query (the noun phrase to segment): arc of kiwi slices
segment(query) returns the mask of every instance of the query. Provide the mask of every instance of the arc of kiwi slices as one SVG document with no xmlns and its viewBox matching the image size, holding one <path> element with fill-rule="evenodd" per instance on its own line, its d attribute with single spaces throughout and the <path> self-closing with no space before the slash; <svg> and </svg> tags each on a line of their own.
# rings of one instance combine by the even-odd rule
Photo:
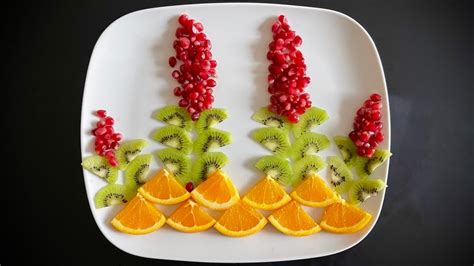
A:
<svg viewBox="0 0 474 266">
<path fill-rule="evenodd" d="M 129 164 L 125 171 L 124 180 L 124 185 L 132 187 L 137 187 L 144 183 L 145 183 L 147 174 L 149 173 L 152 156 L 149 154 L 142 154 L 144 155 L 139 155 L 132 161 Z"/>
<path fill-rule="evenodd" d="M 354 182 L 351 186 L 348 193 L 348 202 L 352 204 L 359 204 L 376 195 L 387 186 L 385 184 L 381 179 L 361 179 Z"/>
<path fill-rule="evenodd" d="M 288 123 L 287 119 L 282 116 L 277 115 L 269 111 L 267 107 L 263 107 L 253 114 L 251 118 L 255 121 L 260 123 L 266 126 L 279 128 L 282 129 L 288 129 L 290 128 L 290 124 Z"/>
<path fill-rule="evenodd" d="M 297 160 L 311 154 L 314 154 L 329 147 L 330 141 L 325 135 L 311 132 L 307 132 L 302 135 L 296 139 L 293 145 L 291 153 L 293 158 Z"/>
<path fill-rule="evenodd" d="M 123 142 L 120 146 L 115 155 L 119 163 L 119 166 L 120 170 L 125 170 L 130 162 L 137 156 L 141 153 L 142 150 L 146 147 L 147 143 L 148 142 L 142 139 L 135 139 L 137 140 L 132 140 Z"/>
<path fill-rule="evenodd" d="M 360 178 L 367 178 L 372 174 L 374 170 L 386 161 L 392 154 L 392 153 L 387 150 L 377 149 L 374 153 L 371 158 L 367 158 L 358 156 L 357 160 L 355 163 L 355 167 L 356 171 Z"/>
<path fill-rule="evenodd" d="M 322 158 L 316 155 L 308 155 L 294 163 L 293 169 L 296 179 L 294 183 L 291 185 L 296 185 L 297 182 L 304 180 L 307 176 L 311 175 L 315 175 L 320 171 L 326 166 L 326 164 Z"/>
<path fill-rule="evenodd" d="M 207 178 L 211 174 L 215 172 L 220 169 L 228 163 L 228 157 L 224 153 L 220 152 L 205 152 L 201 156 L 197 158 L 193 165 L 190 175 L 191 180 L 193 180 L 195 186 L 199 183 Z"/>
<path fill-rule="evenodd" d="M 294 181 L 294 177 L 292 169 L 288 160 L 282 158 L 277 156 L 265 156 L 256 161 L 255 167 L 263 172 L 267 175 L 275 179 L 280 183 L 285 186 L 291 185 Z"/>
<path fill-rule="evenodd" d="M 84 168 L 88 170 L 94 174 L 102 178 L 110 184 L 115 183 L 118 177 L 118 168 L 116 167 L 112 167 L 106 158 L 96 155 L 95 156 L 91 156 L 84 159 L 81 164 Z"/>
<path fill-rule="evenodd" d="M 342 156 L 345 163 L 348 167 L 354 167 L 356 163 L 358 155 L 357 156 L 357 151 L 356 147 L 350 138 L 343 136 L 336 136 L 335 135 L 334 140 Z"/>
<path fill-rule="evenodd" d="M 101 208 L 116 205 L 120 205 L 126 203 L 136 195 L 136 190 L 130 187 L 124 185 L 114 184 L 110 184 L 100 189 L 95 195 L 94 200 L 96 208 Z"/>
<path fill-rule="evenodd" d="M 198 156 L 203 153 L 212 151 L 216 149 L 230 144 L 232 140 L 230 133 L 220 130 L 211 128 L 211 129 L 200 132 L 194 144 L 194 150 Z"/>
<path fill-rule="evenodd" d="M 185 129 L 186 130 L 191 132 L 193 124 L 189 113 L 185 109 L 175 105 L 170 105 L 162 108 L 156 112 L 153 116 L 156 120 Z"/>
<path fill-rule="evenodd" d="M 196 123 L 196 130 L 199 132 L 210 129 L 212 127 L 228 118 L 228 114 L 226 110 L 224 109 L 212 108 L 214 109 L 208 109 L 202 112 L 201 113 L 199 118 L 197 122 Z"/>
<path fill-rule="evenodd" d="M 293 132 L 296 138 L 301 136 L 303 134 L 310 131 L 317 126 L 320 125 L 329 119 L 329 117 L 326 111 L 322 109 L 316 107 L 312 107 L 308 109 L 307 109 L 304 114 L 300 116 L 300 121 L 292 127 Z"/>
<path fill-rule="evenodd" d="M 192 150 L 192 143 L 191 138 L 188 132 L 181 128 L 175 126 L 169 125 L 171 126 L 166 126 L 159 129 L 153 134 L 153 139 L 169 147 L 174 148 L 188 155 Z"/>
<path fill-rule="evenodd" d="M 189 175 L 191 168 L 191 163 L 189 158 L 183 153 L 173 148 L 168 148 L 160 150 L 156 153 L 166 169 L 172 174 L 176 177 L 179 182 L 184 185 L 190 181 Z"/>
<path fill-rule="evenodd" d="M 351 171 L 344 162 L 343 160 L 336 156 L 331 156 L 327 157 L 327 163 L 328 163 L 331 175 L 330 182 L 335 188 L 338 193 L 342 193 L 347 191 L 351 185 L 353 180 L 353 176 Z"/>
<path fill-rule="evenodd" d="M 289 151 L 291 146 L 288 136 L 287 132 L 278 128 L 260 128 L 253 133 L 252 137 L 263 146 L 275 154 L 275 155 L 282 156 L 286 155 Z"/>
</svg>

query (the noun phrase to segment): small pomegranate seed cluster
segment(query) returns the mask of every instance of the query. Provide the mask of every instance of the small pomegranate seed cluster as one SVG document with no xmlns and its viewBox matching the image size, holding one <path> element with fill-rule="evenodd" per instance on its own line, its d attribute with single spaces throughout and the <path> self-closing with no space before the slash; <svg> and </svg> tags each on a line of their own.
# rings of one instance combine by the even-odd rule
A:
<svg viewBox="0 0 474 266">
<path fill-rule="evenodd" d="M 176 55 L 169 58 L 169 65 L 173 68 L 177 66 L 177 59 L 182 62 L 179 66 L 179 70 L 174 70 L 171 75 L 181 85 L 174 89 L 174 95 L 181 98 L 179 101 L 179 106 L 186 108 L 193 120 L 198 120 L 201 111 L 211 108 L 214 101 L 213 93 L 213 89 L 216 85 L 216 81 L 212 78 L 216 76 L 216 71 L 217 61 L 212 59 L 211 46 L 211 42 L 203 31 L 204 27 L 201 23 L 189 18 L 187 15 L 183 14 L 179 18 L 180 27 L 177 28 L 175 35 L 177 39 L 173 44 Z"/>
<path fill-rule="evenodd" d="M 382 109 L 381 96 L 378 94 L 372 94 L 369 99 L 366 100 L 361 108 L 357 111 L 354 123 L 353 124 L 353 131 L 349 135 L 350 139 L 356 144 L 358 155 L 371 158 L 376 148 L 384 139 L 382 131 L 383 126 L 381 120 L 381 107 Z"/>
<path fill-rule="evenodd" d="M 267 91 L 272 95 L 270 99 L 271 104 L 268 107 L 270 111 L 287 117 L 290 122 L 295 123 L 299 122 L 299 115 L 304 114 L 306 109 L 311 107 L 310 95 L 304 91 L 310 82 L 310 78 L 306 74 L 306 66 L 304 58 L 301 52 L 297 48 L 301 46 L 303 39 L 292 30 L 284 16 L 280 15 L 277 20 L 272 26 L 273 40 L 269 45 L 269 50 L 266 58 L 272 61 L 268 68 L 270 73 L 268 77 L 269 86 Z"/>
<path fill-rule="evenodd" d="M 96 137 L 95 142 L 95 150 L 98 155 L 105 156 L 109 162 L 113 166 L 118 166 L 118 162 L 115 156 L 115 152 L 120 146 L 119 142 L 122 138 L 122 134 L 114 132 L 113 126 L 115 121 L 112 117 L 108 116 L 105 110 L 97 110 L 96 114 L 101 120 L 96 124 L 96 128 L 92 130 L 92 134 Z"/>
</svg>

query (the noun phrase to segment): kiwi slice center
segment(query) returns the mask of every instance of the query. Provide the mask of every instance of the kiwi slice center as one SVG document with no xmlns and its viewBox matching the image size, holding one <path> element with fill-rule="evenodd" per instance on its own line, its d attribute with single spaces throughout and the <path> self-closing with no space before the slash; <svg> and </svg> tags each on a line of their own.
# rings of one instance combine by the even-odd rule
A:
<svg viewBox="0 0 474 266">
<path fill-rule="evenodd" d="M 117 205 L 122 203 L 126 203 L 127 201 L 124 195 L 116 193 L 109 193 L 111 194 L 107 194 L 104 198 L 104 200 L 103 202 L 106 207 L 114 205 Z"/>
</svg>

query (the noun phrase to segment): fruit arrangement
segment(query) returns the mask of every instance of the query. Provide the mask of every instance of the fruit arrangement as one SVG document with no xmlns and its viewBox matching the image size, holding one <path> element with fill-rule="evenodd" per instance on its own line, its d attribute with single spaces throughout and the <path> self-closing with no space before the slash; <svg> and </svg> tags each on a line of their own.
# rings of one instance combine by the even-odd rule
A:
<svg viewBox="0 0 474 266">
<path fill-rule="evenodd" d="M 106 185 L 97 192 L 94 199 L 97 208 L 127 203 L 110 223 L 119 231 L 130 234 L 146 234 L 156 231 L 166 224 L 175 230 L 186 233 L 202 232 L 212 227 L 225 236 L 242 237 L 254 234 L 263 229 L 268 222 L 283 234 L 291 236 L 307 236 L 323 231 L 335 233 L 353 233 L 362 229 L 371 221 L 372 215 L 357 206 L 387 187 L 381 179 L 371 178 L 372 173 L 392 155 L 389 151 L 376 148 L 384 139 L 381 120 L 382 96 L 373 93 L 357 111 L 353 128 L 348 137 L 338 135 L 333 139 L 343 157 L 329 156 L 324 160 L 318 153 L 331 146 L 331 141 L 326 135 L 312 131 L 330 118 L 324 109 L 313 106 L 309 94 L 304 90 L 310 82 L 303 55 L 298 49 L 302 43 L 302 38 L 293 31 L 284 16 L 280 15 L 272 27 L 273 40 L 269 45 L 267 57 L 271 61 L 268 78 L 270 98 L 269 106 L 258 109 L 251 118 L 264 126 L 253 131 L 252 138 L 272 154 L 258 158 L 255 167 L 263 173 L 260 180 L 241 198 L 231 179 L 223 170 L 229 159 L 226 154 L 217 150 L 232 143 L 231 133 L 215 128 L 230 116 L 225 109 L 213 108 L 214 98 L 212 94 L 216 86 L 216 61 L 212 58 L 211 43 L 203 31 L 203 25 L 185 14 L 178 17 L 179 25 L 173 45 L 176 55 L 170 57 L 168 63 L 173 68 L 172 75 L 180 85 L 171 92 L 179 98 L 178 104 L 165 106 L 154 113 L 152 118 L 165 124 L 153 132 L 151 139 L 166 146 L 154 153 L 163 166 L 148 179 L 153 154 L 140 154 L 148 143 L 141 139 L 122 141 L 122 135 L 114 131 L 114 119 L 103 110 L 95 112 L 100 119 L 92 133 L 95 138 L 95 155 L 85 158 L 82 163 L 83 167 L 105 181 Z M 325 208 L 319 224 L 306 212 L 305 208 Z M 158 205 L 180 205 L 166 218 Z M 328 184 L 319 173 L 327 167 L 330 174 Z M 223 212 L 216 219 L 207 213 L 206 209 Z M 123 184 L 117 184 L 120 173 L 123 173 Z M 272 211 L 266 218 L 259 210 Z"/>
</svg>

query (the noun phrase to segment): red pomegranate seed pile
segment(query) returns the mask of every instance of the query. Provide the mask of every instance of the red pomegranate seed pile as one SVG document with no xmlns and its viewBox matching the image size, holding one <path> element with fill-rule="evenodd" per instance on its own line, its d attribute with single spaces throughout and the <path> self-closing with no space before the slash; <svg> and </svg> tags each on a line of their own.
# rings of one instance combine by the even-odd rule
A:
<svg viewBox="0 0 474 266">
<path fill-rule="evenodd" d="M 302 43 L 302 38 L 293 31 L 284 16 L 280 15 L 277 20 L 272 26 L 273 40 L 269 45 L 269 50 L 266 57 L 273 62 L 268 67 L 270 73 L 268 77 L 269 86 L 268 91 L 271 95 L 269 109 L 270 111 L 287 117 L 290 122 L 295 123 L 299 122 L 299 115 L 304 114 L 306 109 L 310 107 L 312 103 L 309 94 L 304 91 L 310 82 L 310 78 L 306 74 L 306 66 L 303 55 L 298 49 Z"/>
<path fill-rule="evenodd" d="M 105 110 L 97 110 L 96 114 L 101 120 L 96 124 L 96 128 L 92 130 L 92 134 L 96 137 L 95 142 L 95 150 L 98 155 L 105 156 L 109 162 L 113 166 L 118 166 L 118 162 L 115 156 L 115 150 L 119 148 L 120 145 L 119 142 L 122 138 L 122 134 L 115 132 L 113 126 L 115 121 L 112 117 L 108 116 Z"/>
<path fill-rule="evenodd" d="M 383 126 L 381 120 L 381 107 L 382 109 L 381 96 L 378 94 L 373 94 L 364 102 L 363 106 L 358 109 L 353 126 L 353 131 L 349 135 L 350 139 L 356 144 L 358 155 L 371 158 L 376 148 L 384 139 L 382 131 Z"/>
<path fill-rule="evenodd" d="M 186 108 L 193 120 L 198 120 L 201 111 L 211 108 L 214 101 L 213 93 L 213 89 L 216 85 L 216 81 L 212 78 L 216 76 L 216 71 L 217 61 L 212 59 L 211 46 L 211 42 L 203 31 L 204 27 L 201 23 L 194 20 L 183 14 L 178 19 L 180 25 L 177 29 L 175 35 L 177 39 L 173 43 L 176 55 L 169 58 L 169 64 L 172 68 L 179 67 L 171 73 L 172 77 L 178 81 L 180 85 L 174 89 L 174 95 L 181 98 L 179 101 L 179 106 Z M 178 60 L 181 62 L 178 67 Z"/>
</svg>

